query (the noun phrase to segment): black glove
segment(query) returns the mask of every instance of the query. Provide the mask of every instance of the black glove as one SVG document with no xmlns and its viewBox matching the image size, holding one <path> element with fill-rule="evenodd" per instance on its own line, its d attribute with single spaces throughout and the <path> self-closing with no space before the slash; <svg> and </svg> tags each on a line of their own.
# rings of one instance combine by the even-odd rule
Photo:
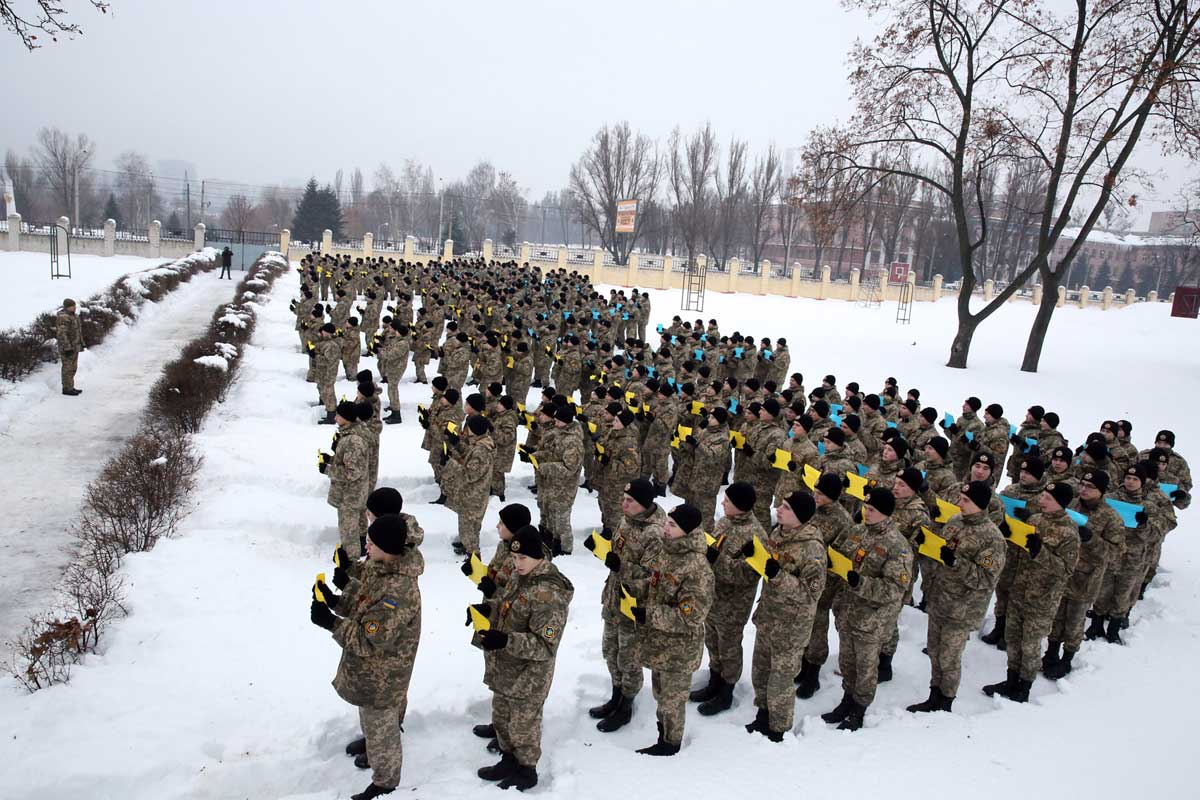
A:
<svg viewBox="0 0 1200 800">
<path fill-rule="evenodd" d="M 1020 447 L 1024 447 L 1024 442 L 1022 438 L 1017 434 L 1013 434 L 1010 438 L 1010 442 L 1015 446 Z"/>
<path fill-rule="evenodd" d="M 749 540 L 743 545 L 739 552 L 743 558 L 748 558 L 754 555 L 755 549 L 753 540 Z"/>
<path fill-rule="evenodd" d="M 914 543 L 919 546 L 924 543 L 925 539 L 925 535 L 923 531 L 920 530 L 914 535 L 913 539 Z"/>
<path fill-rule="evenodd" d="M 331 610 L 324 604 L 313 598 L 310 609 L 310 619 L 312 623 L 327 630 L 332 631 L 337 623 L 337 619 Z"/>
<path fill-rule="evenodd" d="M 1182 489 L 1177 489 L 1170 494 L 1171 500 L 1177 502 L 1185 502 L 1189 497 L 1188 493 Z"/>
<path fill-rule="evenodd" d="M 442 453 L 440 456 L 440 463 L 443 467 L 447 464 L 450 459 L 448 453 Z"/>
<path fill-rule="evenodd" d="M 850 481 L 848 475 L 844 475 L 841 479 L 842 485 L 844 489 L 849 488 L 850 486 Z"/>
<path fill-rule="evenodd" d="M 706 554 L 706 559 L 711 564 L 715 564 L 721 551 L 714 545 L 707 547 Z"/>
<path fill-rule="evenodd" d="M 1134 518 L 1138 525 L 1144 525 L 1148 521 L 1148 517 L 1145 511 L 1137 511 Z"/>
<path fill-rule="evenodd" d="M 959 432 L 959 427 L 955 422 L 945 429 L 952 435 L 957 435 Z"/>
<path fill-rule="evenodd" d="M 348 571 L 344 565 L 348 562 L 347 556 L 343 555 L 343 559 L 342 566 L 336 566 L 333 575 L 333 582 L 335 587 L 340 591 L 344 591 L 350 581 L 350 577 Z"/>
<path fill-rule="evenodd" d="M 781 570 L 781 565 L 775 558 L 769 558 L 765 565 L 764 571 L 766 578 L 773 579 L 778 575 Z"/>
<path fill-rule="evenodd" d="M 978 438 L 974 438 L 967 442 L 969 448 L 973 450 L 978 450 L 980 446 L 980 442 Z"/>
<path fill-rule="evenodd" d="M 956 560 L 955 550 L 944 544 L 940 549 L 940 553 L 939 554 L 942 561 L 946 566 L 953 567 Z"/>
<path fill-rule="evenodd" d="M 331 609 L 337 610 L 340 597 L 332 592 L 328 586 L 322 581 L 319 580 L 315 583 L 317 588 L 325 598 L 325 605 Z"/>
<path fill-rule="evenodd" d="M 447 443 L 455 447 L 460 441 L 460 437 L 455 433 L 447 431 L 444 435 L 444 438 Z"/>
<path fill-rule="evenodd" d="M 685 443 L 692 447 L 698 446 L 698 441 L 694 435 L 689 435 L 684 439 Z"/>
<path fill-rule="evenodd" d="M 502 649 L 507 645 L 508 638 L 508 634 L 501 631 L 493 630 L 487 630 L 482 633 L 481 642 L 482 647 L 486 650 L 491 651 Z"/>
<path fill-rule="evenodd" d="M 470 576 L 473 570 L 470 557 L 468 557 L 460 566 L 460 570 L 464 576 Z"/>
<path fill-rule="evenodd" d="M 742 447 L 742 452 L 748 457 L 753 457 L 755 451 L 752 446 L 748 442 Z"/>
<path fill-rule="evenodd" d="M 646 624 L 646 610 L 639 606 L 635 606 L 631 611 L 636 624 Z"/>
<path fill-rule="evenodd" d="M 1002 534 L 1006 539 L 1011 538 L 1012 533 L 1010 528 L 1006 520 L 1002 520 L 999 525 L 999 529 Z"/>
<path fill-rule="evenodd" d="M 470 608 L 473 608 L 483 616 L 486 618 L 490 617 L 491 611 L 491 603 L 484 603 L 472 604 Z M 469 627 L 472 623 L 472 616 L 469 609 L 466 613 L 466 620 L 465 625 Z"/>
<path fill-rule="evenodd" d="M 861 578 L 858 572 L 854 570 L 849 570 L 847 574 L 847 583 L 851 588 L 855 588 L 861 583 Z"/>
<path fill-rule="evenodd" d="M 519 460 L 525 463 L 530 463 L 530 459 L 529 455 L 527 451 L 522 450 L 518 452 L 518 456 Z"/>
<path fill-rule="evenodd" d="M 644 412 L 642 416 L 647 423 L 653 423 L 656 418 L 654 414 L 650 412 Z"/>
<path fill-rule="evenodd" d="M 589 536 L 585 539 L 584 544 L 585 548 L 589 550 L 594 552 L 595 546 L 593 536 Z"/>
<path fill-rule="evenodd" d="M 318 468 L 321 474 L 325 474 L 328 467 L 333 460 L 333 456 L 330 454 L 321 453 L 323 457 L 319 463 Z"/>
<path fill-rule="evenodd" d="M 337 445 L 340 438 L 340 433 L 335 433 L 331 441 L 331 451 L 336 452 Z"/>
<path fill-rule="evenodd" d="M 1031 558 L 1036 558 L 1042 548 L 1042 542 L 1040 536 L 1035 533 L 1031 533 L 1027 538 L 1027 548 Z"/>
<path fill-rule="evenodd" d="M 1014 508 L 1012 515 L 1013 517 L 1023 522 L 1027 522 L 1032 516 L 1032 511 L 1027 507 Z"/>
<path fill-rule="evenodd" d="M 606 556 L 604 562 L 606 567 L 612 571 L 615 572 L 619 571 L 621 566 L 621 558 L 614 552 L 610 551 Z"/>
<path fill-rule="evenodd" d="M 606 452 L 597 456 L 597 460 L 600 464 L 605 465 L 609 463 L 611 459 L 608 453 Z"/>
<path fill-rule="evenodd" d="M 1084 525 L 1079 527 L 1078 530 L 1081 543 L 1088 543 L 1093 537 L 1093 533 L 1088 526 Z"/>
<path fill-rule="evenodd" d="M 489 599 L 493 597 L 498 587 L 494 580 L 491 576 L 484 576 L 478 585 L 479 590 L 481 591 L 484 597 Z"/>
<path fill-rule="evenodd" d="M 801 466 L 800 462 L 794 459 L 788 462 L 787 468 L 789 472 L 796 472 Z"/>
</svg>

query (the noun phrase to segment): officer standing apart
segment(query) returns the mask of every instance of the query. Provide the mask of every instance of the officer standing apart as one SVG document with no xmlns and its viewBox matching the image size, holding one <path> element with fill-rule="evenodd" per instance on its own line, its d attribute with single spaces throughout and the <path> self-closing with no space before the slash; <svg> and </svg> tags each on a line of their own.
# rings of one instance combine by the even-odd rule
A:
<svg viewBox="0 0 1200 800">
<path fill-rule="evenodd" d="M 62 394 L 72 396 L 81 395 L 81 390 L 74 388 L 74 377 L 77 369 L 79 352 L 83 350 L 81 330 L 74 299 L 66 298 L 61 309 L 56 316 L 56 333 L 61 361 L 61 374 Z"/>
</svg>

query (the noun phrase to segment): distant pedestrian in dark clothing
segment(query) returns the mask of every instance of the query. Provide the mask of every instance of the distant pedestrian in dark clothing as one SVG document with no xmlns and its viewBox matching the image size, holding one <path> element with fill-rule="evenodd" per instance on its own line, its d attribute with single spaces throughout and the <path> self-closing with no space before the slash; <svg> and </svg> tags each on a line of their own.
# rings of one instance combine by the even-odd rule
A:
<svg viewBox="0 0 1200 800">
<path fill-rule="evenodd" d="M 227 278 L 232 279 L 231 268 L 233 254 L 231 249 L 226 245 L 221 254 L 221 272 L 218 278 Z"/>
</svg>

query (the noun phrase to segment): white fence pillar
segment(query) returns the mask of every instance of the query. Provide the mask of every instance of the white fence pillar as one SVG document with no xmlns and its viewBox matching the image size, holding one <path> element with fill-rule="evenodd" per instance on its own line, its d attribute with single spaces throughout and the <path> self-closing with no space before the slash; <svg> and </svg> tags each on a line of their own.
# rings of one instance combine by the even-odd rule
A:
<svg viewBox="0 0 1200 800">
<path fill-rule="evenodd" d="M 19 213 L 13 212 L 7 216 L 8 225 L 7 250 L 15 252 L 20 249 L 21 226 L 22 218 Z"/>
<path fill-rule="evenodd" d="M 57 221 L 59 227 L 55 229 L 54 233 L 57 239 L 58 253 L 67 253 L 69 245 L 69 234 L 71 227 L 71 223 L 69 218 L 65 216 L 60 216 Z"/>
<path fill-rule="evenodd" d="M 287 258 L 289 254 L 290 244 L 290 230 L 285 228 L 280 231 L 280 252 Z"/>
<path fill-rule="evenodd" d="M 103 256 L 110 257 L 115 255 L 116 229 L 116 222 L 112 219 L 107 219 L 104 224 L 104 233 Z"/>
<path fill-rule="evenodd" d="M 205 244 L 205 235 L 206 227 L 204 223 L 197 223 L 194 228 L 194 249 L 198 251 L 204 248 Z"/>
<path fill-rule="evenodd" d="M 161 222 L 158 220 L 154 220 L 149 224 L 148 231 L 148 241 L 151 258 L 161 258 Z"/>
<path fill-rule="evenodd" d="M 331 229 L 324 229 L 322 235 L 322 239 L 320 247 L 320 251 L 321 255 L 327 255 L 331 254 L 333 245 L 333 235 Z"/>
</svg>

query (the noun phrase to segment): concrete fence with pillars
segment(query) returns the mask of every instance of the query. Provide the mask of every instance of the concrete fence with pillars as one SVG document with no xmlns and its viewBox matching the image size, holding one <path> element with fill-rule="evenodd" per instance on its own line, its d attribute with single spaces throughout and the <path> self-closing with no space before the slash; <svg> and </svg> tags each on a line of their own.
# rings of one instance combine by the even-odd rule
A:
<svg viewBox="0 0 1200 800">
<path fill-rule="evenodd" d="M 198 224 L 190 235 L 183 235 L 178 232 L 163 232 L 161 223 L 154 219 L 146 230 L 128 231 L 118 230 L 114 220 L 108 219 L 100 229 L 73 229 L 69 217 L 59 217 L 53 225 L 32 225 L 23 221 L 19 213 L 8 214 L 6 229 L 0 237 L 3 249 L 12 252 L 20 251 L 49 253 L 51 249 L 51 236 L 57 237 L 59 253 L 66 253 L 68 245 L 72 255 L 91 255 L 108 256 L 125 255 L 151 258 L 176 259 L 203 248 L 205 244 L 203 224 Z"/>
</svg>

